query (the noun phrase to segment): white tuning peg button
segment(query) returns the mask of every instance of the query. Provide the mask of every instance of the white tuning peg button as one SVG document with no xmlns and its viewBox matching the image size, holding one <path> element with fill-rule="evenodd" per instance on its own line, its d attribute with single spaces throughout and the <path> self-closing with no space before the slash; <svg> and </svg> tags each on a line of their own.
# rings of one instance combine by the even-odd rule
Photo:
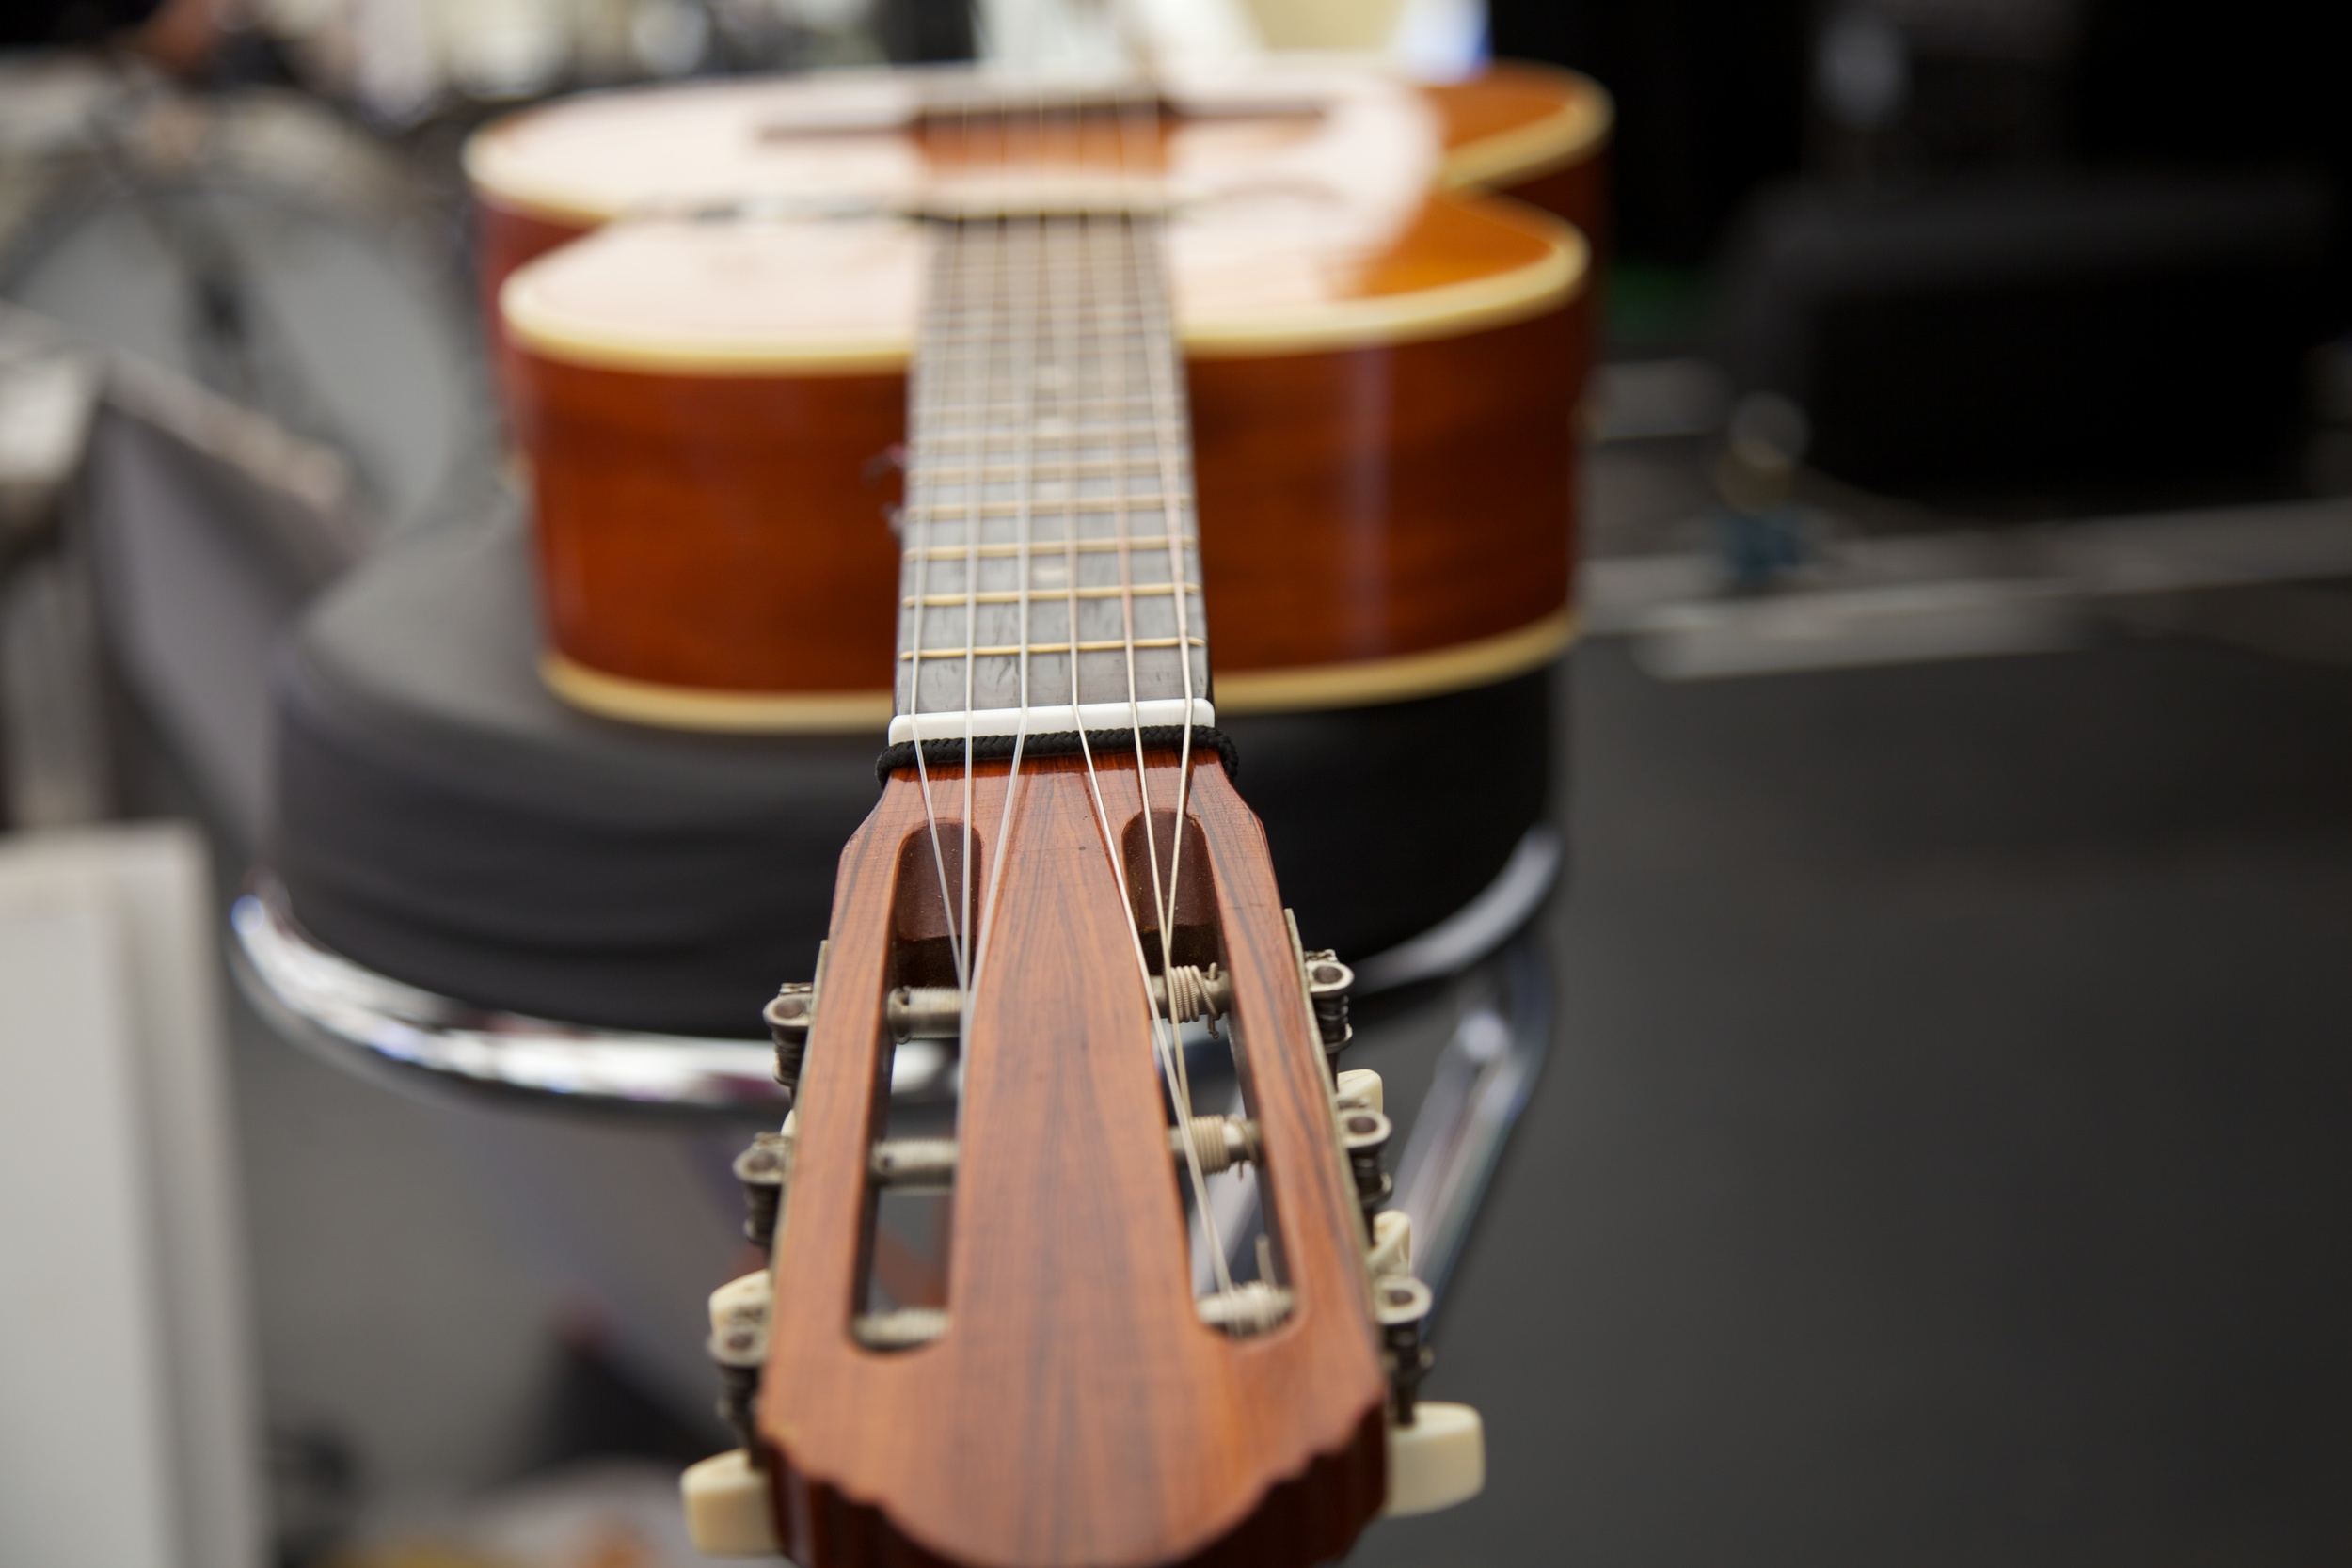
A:
<svg viewBox="0 0 2352 1568">
<path fill-rule="evenodd" d="M 711 1557 L 753 1557 L 777 1554 L 781 1548 L 774 1529 L 768 1477 L 749 1465 L 746 1452 L 739 1448 L 691 1465 L 681 1477 L 680 1485 L 690 1539 L 696 1552 Z"/>
<path fill-rule="evenodd" d="M 1334 1100 L 1336 1109 L 1361 1109 L 1384 1113 L 1384 1085 L 1378 1071 L 1368 1069 L 1348 1069 L 1337 1072 Z"/>
<path fill-rule="evenodd" d="M 1415 1419 L 1409 1427 L 1391 1424 L 1389 1430 L 1389 1491 L 1383 1515 L 1400 1517 L 1432 1512 L 1464 1502 L 1483 1490 L 1485 1473 L 1483 1426 L 1478 1411 L 1467 1405 L 1442 1402 L 1422 1401 L 1415 1404 Z"/>
<path fill-rule="evenodd" d="M 1372 1223 L 1372 1243 L 1366 1258 L 1367 1271 L 1375 1280 L 1387 1275 L 1411 1274 L 1411 1220 L 1407 1213 L 1400 1210 L 1384 1210 L 1374 1215 Z"/>
<path fill-rule="evenodd" d="M 709 1297 L 709 1313 L 713 1338 L 723 1336 L 732 1327 L 747 1320 L 765 1320 L 772 1296 L 772 1286 L 768 1271 L 762 1269 L 744 1275 L 718 1288 Z"/>
</svg>

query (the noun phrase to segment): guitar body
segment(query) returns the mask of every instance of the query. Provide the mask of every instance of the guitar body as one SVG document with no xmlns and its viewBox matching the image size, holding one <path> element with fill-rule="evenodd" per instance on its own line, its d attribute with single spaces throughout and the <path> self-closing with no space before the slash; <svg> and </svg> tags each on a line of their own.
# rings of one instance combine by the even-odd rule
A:
<svg viewBox="0 0 2352 1568">
<path fill-rule="evenodd" d="M 755 82 L 583 94 L 499 120 L 467 148 L 482 299 L 487 323 L 498 325 L 498 292 L 514 270 L 618 218 L 663 206 L 663 192 L 707 201 L 763 187 L 757 167 L 725 156 L 725 149 L 757 144 L 764 103 L 794 92 L 787 82 Z M 1491 192 L 1540 208 L 1571 224 L 1598 248 L 1607 232 L 1607 150 L 1613 124 L 1613 105 L 1599 85 L 1577 72 L 1525 62 L 1497 61 L 1470 80 L 1417 87 L 1437 118 L 1443 151 L 1438 182 L 1445 190 Z M 669 177 L 651 181 L 614 169 L 598 156 L 611 138 L 660 144 L 660 154 L 647 161 Z"/>
<path fill-rule="evenodd" d="M 1246 108 L 1169 132 L 1161 153 L 1170 176 L 1201 197 L 1171 221 L 1171 270 L 1189 386 L 1208 591 L 1225 616 L 1216 672 L 1220 710 L 1240 713 L 1396 701 L 1487 683 L 1541 666 L 1571 640 L 1576 404 L 1589 351 L 1583 238 L 1552 216 L 1474 188 L 1516 173 L 1581 202 L 1592 197 L 1606 102 L 1579 78 L 1504 72 L 1500 85 L 1422 90 L 1374 76 L 1293 68 L 1253 78 L 1248 90 L 1325 105 L 1249 121 Z M 505 382 L 534 480 L 552 685 L 580 705 L 640 721 L 742 730 L 873 729 L 887 718 L 897 547 L 883 522 L 898 493 L 888 455 L 904 437 L 905 368 L 917 325 L 921 241 L 912 225 L 753 215 L 726 223 L 661 218 L 613 225 L 521 265 L 501 287 Z M 916 196 L 972 154 L 937 123 L 777 135 L 791 113 L 878 116 L 840 83 L 707 90 L 697 135 L 717 144 L 728 125 L 761 150 L 702 175 L 779 204 L 837 202 L 851 166 L 883 190 Z M 588 136 L 571 104 L 492 128 L 469 158 L 482 201 L 488 275 L 591 221 L 555 182 L 526 201 L 524 168 L 612 151 L 613 190 L 643 181 L 644 124 L 675 91 L 609 98 L 630 112 Z M 972 133 L 1016 164 L 1024 153 L 1018 126 Z"/>
<path fill-rule="evenodd" d="M 770 1449 L 777 1537 L 801 1568 L 935 1561 L 1107 1568 L 1185 1562 L 1304 1564 L 1340 1558 L 1385 1497 L 1384 1393 L 1352 1187 L 1332 1142 L 1330 1095 L 1259 827 L 1211 754 L 1192 760 L 1187 814 L 1206 863 L 1185 866 L 1177 924 L 1231 972 L 1246 1094 L 1265 1145 L 1260 1176 L 1293 1309 L 1272 1331 L 1232 1338 L 1198 1321 L 1144 993 L 1085 766 L 1074 756 L 1024 764 L 1014 812 L 1005 817 L 1006 764 L 980 765 L 968 809 L 984 834 L 969 868 L 980 883 L 1006 859 L 987 964 L 1025 983 L 981 988 L 965 1051 L 943 1338 L 915 1349 L 879 1353 L 850 1343 L 880 1086 L 887 1081 L 884 993 L 921 974 L 923 940 L 946 928 L 926 857 L 930 827 L 914 770 L 898 774 L 842 860 L 821 1004 L 803 1081 L 795 1180 L 774 1264 L 778 1289 L 758 1421 Z M 1097 758 L 1096 774 L 1115 843 L 1131 840 L 1142 812 L 1134 752 Z M 932 777 L 939 831 L 952 847 L 965 809 L 960 780 Z M 1176 794 L 1177 757 L 1154 753 L 1148 784 L 1162 821 Z"/>
</svg>

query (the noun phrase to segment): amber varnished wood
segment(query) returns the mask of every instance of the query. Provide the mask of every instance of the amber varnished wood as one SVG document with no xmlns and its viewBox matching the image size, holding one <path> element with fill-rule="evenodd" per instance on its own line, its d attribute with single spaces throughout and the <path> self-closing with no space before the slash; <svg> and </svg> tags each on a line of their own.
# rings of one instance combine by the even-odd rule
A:
<svg viewBox="0 0 2352 1568">
<path fill-rule="evenodd" d="M 498 323 L 497 292 L 507 277 L 522 265 L 590 231 L 596 226 L 580 220 L 533 214 L 477 193 L 474 205 L 475 243 L 480 296 L 485 320 L 495 331 Z"/>
<path fill-rule="evenodd" d="M 1565 311 L 1464 337 L 1327 355 L 1194 362 L 1189 371 L 1214 669 L 1236 673 L 1391 657 L 1466 643 L 1535 622 L 1569 602 L 1575 446 L 1566 417 L 1581 367 L 1576 318 Z"/>
<path fill-rule="evenodd" d="M 1589 309 L 1581 287 L 1551 309 L 1467 314 L 1458 325 L 1370 329 L 1341 347 L 1296 348 L 1285 325 L 1203 333 L 1188 363 L 1206 589 L 1217 672 L 1281 677 L 1496 646 L 1508 670 L 1468 661 L 1454 684 L 1500 677 L 1556 651 L 1573 597 L 1574 406 L 1589 355 Z M 882 692 L 889 679 L 897 566 L 880 517 L 898 491 L 887 455 L 903 436 L 903 375 L 889 372 L 887 336 L 880 368 L 784 363 L 735 371 L 691 358 L 618 361 L 547 341 L 507 345 L 501 356 L 517 431 L 533 466 L 547 626 L 553 651 L 577 674 L 629 684 L 660 717 L 664 693 L 735 694 L 758 701 Z M 1540 272 L 1564 243 L 1511 201 L 1452 192 L 1433 196 L 1378 249 L 1329 269 L 1331 296 L 1296 319 L 1363 306 L 1450 322 L 1445 302 Z M 1100 115 L 928 124 L 914 136 L 933 163 L 1042 168 L 1120 166 L 1133 127 Z M 1455 151 L 1523 139 L 1580 80 L 1555 72 L 1500 71 L 1487 80 L 1435 92 Z M 485 198 L 482 244 L 489 277 L 562 242 L 570 219 Z M 1529 196 L 1573 210 L 1596 191 L 1598 143 L 1530 165 Z M 802 297 L 830 301 L 856 293 L 861 277 L 809 277 Z M 664 275 L 655 266 L 615 297 L 659 297 Z M 1277 696 L 1271 705 L 1381 699 L 1376 681 L 1356 697 Z M 852 705 L 793 723 L 865 723 Z"/>
<path fill-rule="evenodd" d="M 799 1107 L 799 1150 L 776 1261 L 776 1308 L 759 1408 L 785 1550 L 804 1568 L 948 1562 L 994 1568 L 1132 1568 L 1193 1561 L 1301 1568 L 1341 1557 L 1386 1496 L 1383 1391 L 1353 1193 L 1335 1148 L 1327 1087 L 1260 828 L 1211 758 L 1194 765 L 1187 814 L 1199 827 L 1264 1159 L 1263 1173 L 1296 1307 L 1271 1333 L 1232 1339 L 1196 1321 L 1178 1189 L 1128 923 L 1082 762 L 1073 758 L 1025 764 L 1006 842 L 991 843 L 1003 810 L 1007 766 L 981 765 L 972 804 L 980 876 L 1003 856 L 1003 883 L 964 1063 L 945 1337 L 916 1350 L 881 1353 L 851 1342 L 868 1143 L 875 1126 L 894 900 L 901 895 L 902 845 L 925 831 L 922 794 L 911 772 L 898 775 L 841 861 L 829 957 Z M 1097 759 L 1114 843 L 1142 809 L 1133 756 Z M 1155 810 L 1173 804 L 1176 759 L 1155 755 L 1148 776 Z M 933 800 L 963 811 L 961 777 L 934 769 Z"/>
<path fill-rule="evenodd" d="M 886 514 L 900 493 L 890 453 L 905 429 L 903 375 L 769 377 L 672 376 L 570 365 L 524 356 L 516 411 L 533 463 L 544 609 L 553 643 L 562 653 L 591 669 L 650 682 L 719 689 L 820 692 L 887 689 L 894 666 L 898 552 Z"/>
<path fill-rule="evenodd" d="M 1580 360 L 1577 319 L 1562 312 L 1468 337 L 1334 354 L 1196 361 L 1189 373 L 1216 669 L 1248 673 L 1409 654 L 1489 638 L 1540 619 L 1569 601 L 1575 447 L 1565 419 Z M 883 510 L 898 495 L 888 453 L 904 433 L 902 377 L 672 377 L 535 362 L 523 404 L 537 463 L 543 594 L 556 646 L 581 664 L 638 679 L 727 691 L 882 690 L 891 679 L 898 559 Z"/>
<path fill-rule="evenodd" d="M 1195 358 L 1188 371 L 1215 668 L 1253 673 L 1413 654 L 1503 635 L 1562 610 L 1571 597 L 1575 450 L 1569 421 L 1587 351 L 1580 307 L 1468 334 L 1327 353 Z M 547 625 L 555 648 L 580 666 L 634 680 L 723 691 L 817 693 L 888 687 L 898 560 L 882 512 L 898 496 L 889 452 L 904 433 L 902 376 L 673 374 L 565 362 L 524 352 L 515 387 L 519 426 L 534 462 Z M 1542 250 L 1521 229 L 1476 221 L 1476 206 L 1444 198 L 1363 272 L 1363 294 L 1403 293 L 1522 265 Z"/>
<path fill-rule="evenodd" d="M 1499 60 L 1476 77 L 1424 88 L 1443 125 L 1442 135 L 1450 161 L 1479 165 L 1477 179 L 1467 182 L 1544 209 L 1575 225 L 1598 248 L 1607 234 L 1606 155 L 1613 114 L 1605 93 L 1588 78 L 1554 68 Z M 1560 120 L 1565 111 L 1574 111 L 1568 144 L 1545 151 L 1533 149 L 1499 161 L 1484 154 L 1524 138 L 1530 128 Z"/>
</svg>

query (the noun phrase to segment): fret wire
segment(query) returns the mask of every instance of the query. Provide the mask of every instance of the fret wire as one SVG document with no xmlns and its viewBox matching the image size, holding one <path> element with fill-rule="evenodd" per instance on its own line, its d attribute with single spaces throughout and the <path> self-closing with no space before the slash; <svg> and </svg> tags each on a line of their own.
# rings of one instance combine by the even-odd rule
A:
<svg viewBox="0 0 2352 1568">
<path fill-rule="evenodd" d="M 1032 655 L 1066 654 L 1074 651 L 1068 641 L 1053 643 L 983 645 L 976 648 L 936 647 L 922 649 L 920 657 L 927 660 L 1014 657 L 1025 649 Z M 1078 642 L 1074 653 L 1120 652 L 1131 646 L 1138 650 L 1175 648 L 1180 645 L 1176 637 L 1157 638 L 1098 640 Z M 1196 636 L 1185 640 L 1186 646 L 1205 646 L 1205 640 Z M 914 659 L 915 653 L 902 650 L 898 657 L 902 663 Z"/>
<path fill-rule="evenodd" d="M 1178 591 L 1179 585 L 1168 583 L 1136 585 L 1130 591 L 1108 585 L 1080 587 L 1074 592 L 1079 599 L 1104 599 L 1120 597 L 1128 593 L 1137 598 L 1165 597 Z M 946 608 L 963 605 L 976 599 L 978 604 L 1022 603 L 1023 594 L 1018 590 L 989 590 L 972 596 L 962 594 L 928 595 L 923 602 L 929 608 Z M 1186 582 L 1180 586 L 1184 594 L 1197 595 L 1202 592 L 1199 584 Z M 913 595 L 903 595 L 900 608 L 911 608 L 916 603 Z M 1055 597 L 1066 596 L 1061 589 L 1051 589 Z"/>
<path fill-rule="evenodd" d="M 1073 542 L 1078 553 L 1105 553 L 1117 550 L 1164 547 L 1168 542 L 1163 535 L 1122 540 L 1116 538 L 1079 538 Z M 969 559 L 967 546 L 922 546 L 902 551 L 904 559 L 912 560 L 927 554 L 930 559 L 962 561 Z M 985 542 L 978 546 L 977 553 L 980 559 L 1005 559 L 1023 554 L 1024 546 L 1014 542 Z M 1198 546 L 1197 538 L 1188 534 L 1182 537 L 1182 544 L 1186 546 Z"/>
<path fill-rule="evenodd" d="M 930 522 L 953 522 L 969 519 L 990 519 L 1021 516 L 1029 503 L 1016 500 L 943 501 L 910 503 L 901 508 L 902 518 Z M 1169 499 L 1156 492 L 1149 494 L 1078 499 L 1047 502 L 1038 509 L 1055 515 L 1128 515 L 1136 510 L 1164 510 Z M 1175 507 L 1189 507 L 1194 501 L 1190 496 L 1174 497 Z"/>
<path fill-rule="evenodd" d="M 1154 477 L 1159 473 L 1156 459 L 1104 460 L 1061 460 L 1055 465 L 1074 479 L 1116 477 L 1121 474 L 1140 474 Z M 1024 470 L 1013 465 L 991 465 L 983 467 L 926 467 L 924 478 L 930 483 L 976 482 L 971 476 L 978 476 L 977 483 L 1011 483 L 1023 477 Z M 1033 449 L 1049 443 L 1033 443 Z"/>
</svg>

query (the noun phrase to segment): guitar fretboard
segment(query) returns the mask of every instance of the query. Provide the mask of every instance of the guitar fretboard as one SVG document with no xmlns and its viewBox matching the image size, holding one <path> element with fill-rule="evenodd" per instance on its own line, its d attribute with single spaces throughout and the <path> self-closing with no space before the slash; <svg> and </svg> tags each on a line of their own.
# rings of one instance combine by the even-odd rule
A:
<svg viewBox="0 0 2352 1568">
<path fill-rule="evenodd" d="M 1170 322 L 1157 219 L 1089 214 L 972 219 L 940 225 L 912 382 L 894 741 L 1213 722 L 1183 380 Z"/>
</svg>

